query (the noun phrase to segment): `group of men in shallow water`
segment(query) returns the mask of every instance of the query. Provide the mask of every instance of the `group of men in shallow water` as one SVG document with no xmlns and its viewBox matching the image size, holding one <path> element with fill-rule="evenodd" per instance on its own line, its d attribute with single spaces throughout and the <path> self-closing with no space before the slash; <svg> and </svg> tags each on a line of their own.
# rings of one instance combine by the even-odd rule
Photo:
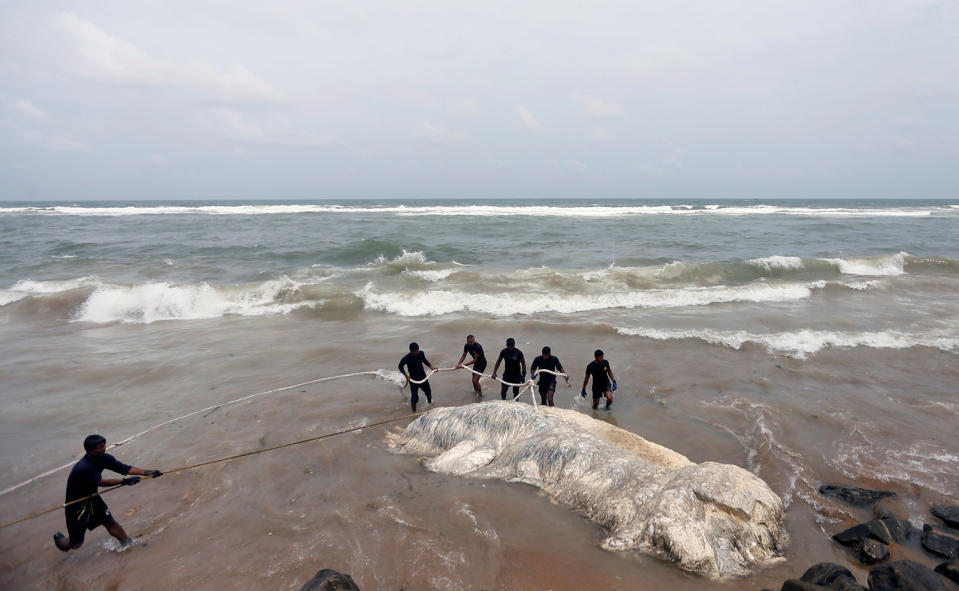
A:
<svg viewBox="0 0 959 591">
<path fill-rule="evenodd" d="M 73 467 L 67 481 L 65 512 L 68 535 L 58 532 L 53 536 L 56 547 L 65 552 L 79 548 L 83 544 L 86 532 L 102 525 L 119 541 L 121 548 L 128 546 L 134 542 L 116 521 L 98 493 L 98 488 L 121 485 L 129 486 L 140 482 L 140 477 L 155 478 L 162 476 L 162 471 L 143 469 L 121 463 L 106 451 L 106 439 L 99 435 L 90 435 L 84 441 L 85 456 Z M 436 370 L 415 341 L 409 345 L 410 352 L 402 358 L 398 366 L 411 387 L 411 406 L 414 413 L 419 399 L 418 392 L 422 390 L 428 402 L 432 404 L 432 393 L 425 368 Z M 601 350 L 595 350 L 593 361 L 587 365 L 581 395 L 585 398 L 587 394 L 586 387 L 592 377 L 592 408 L 597 409 L 601 398 L 606 397 L 605 409 L 609 409 L 612 403 L 612 392 L 617 389 L 616 379 Z M 514 398 L 519 394 L 520 386 L 511 384 L 525 384 L 527 367 L 523 353 L 515 347 L 515 339 L 509 338 L 500 353 L 493 370 L 492 378 L 496 379 L 501 363 L 503 364 L 501 398 L 505 401 L 508 390 L 512 386 Z M 553 398 L 558 374 L 562 375 L 568 384 L 568 378 L 559 359 L 551 354 L 551 347 L 545 346 L 529 367 L 532 376 L 539 375 L 538 388 L 543 405 L 554 406 Z M 488 366 L 483 347 L 469 334 L 457 367 L 473 366 L 472 385 L 477 396 L 482 398 L 481 375 Z M 121 479 L 108 479 L 101 476 L 105 469 L 127 476 Z M 467 354 L 472 358 L 464 364 Z"/>
<path fill-rule="evenodd" d="M 436 370 L 419 347 L 418 343 L 414 342 L 409 345 L 409 353 L 400 360 L 398 367 L 410 386 L 412 412 L 416 411 L 420 389 L 424 394 L 428 403 L 432 403 L 432 393 L 425 369 Z M 492 379 L 496 379 L 502 362 L 501 397 L 504 401 L 511 386 L 514 398 L 519 395 L 520 385 L 526 382 L 527 365 L 523 352 L 515 347 L 515 339 L 507 338 L 506 347 L 501 350 L 491 375 Z M 592 378 L 592 408 L 597 409 L 601 398 L 606 398 L 605 409 L 610 408 L 617 385 L 615 376 L 602 350 L 596 350 L 592 361 L 587 366 L 581 394 L 585 399 L 587 386 Z M 558 373 L 562 374 L 568 385 L 569 381 L 559 359 L 552 355 L 550 346 L 544 346 L 541 355 L 534 359 L 529 368 L 532 376 L 540 375 L 537 383 L 542 405 L 554 406 L 554 396 Z M 457 368 L 473 366 L 472 383 L 475 394 L 479 397 L 483 396 L 480 380 L 488 364 L 482 345 L 476 341 L 474 335 L 468 335 Z M 468 354 L 472 359 L 463 363 Z"/>
</svg>

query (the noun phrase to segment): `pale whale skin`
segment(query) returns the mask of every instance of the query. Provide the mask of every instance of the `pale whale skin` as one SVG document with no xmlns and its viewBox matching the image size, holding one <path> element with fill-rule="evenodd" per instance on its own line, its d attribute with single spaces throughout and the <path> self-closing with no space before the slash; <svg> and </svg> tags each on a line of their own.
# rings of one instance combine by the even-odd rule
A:
<svg viewBox="0 0 959 591">
<path fill-rule="evenodd" d="M 402 433 L 391 435 L 389 443 L 394 452 L 426 456 L 425 467 L 432 471 L 476 478 L 494 478 L 536 486 L 605 528 L 610 535 L 601 542 L 604 548 L 621 551 L 638 550 L 675 563 L 682 569 L 712 577 L 739 576 L 783 559 L 788 540 L 782 500 L 760 478 L 737 466 L 710 462 L 695 464 L 682 455 L 576 411 L 499 401 L 456 407 L 436 408 L 414 420 Z"/>
</svg>

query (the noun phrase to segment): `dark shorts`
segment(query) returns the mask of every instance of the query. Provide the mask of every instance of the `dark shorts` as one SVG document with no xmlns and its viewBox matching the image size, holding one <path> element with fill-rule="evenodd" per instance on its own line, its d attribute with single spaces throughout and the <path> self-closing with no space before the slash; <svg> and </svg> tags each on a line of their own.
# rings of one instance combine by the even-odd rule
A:
<svg viewBox="0 0 959 591">
<path fill-rule="evenodd" d="M 428 381 L 421 384 L 417 384 L 410 382 L 411 396 L 411 402 L 416 404 L 419 400 L 418 392 L 421 388 L 428 399 L 431 397 L 431 388 Z"/>
<path fill-rule="evenodd" d="M 556 381 L 552 376 L 546 377 L 545 376 L 540 378 L 540 381 L 538 385 L 539 392 L 542 394 L 546 394 L 549 390 L 555 391 Z"/>
<path fill-rule="evenodd" d="M 76 545 L 83 542 L 87 530 L 92 530 L 102 525 L 108 526 L 116 523 L 107 506 L 99 495 L 87 500 L 64 508 L 68 533 L 71 544 Z"/>
<path fill-rule="evenodd" d="M 473 369 L 478 372 L 483 373 L 487 367 L 487 361 L 485 357 L 481 359 L 476 361 L 475 361 L 473 365 Z"/>
<path fill-rule="evenodd" d="M 604 397 L 606 392 L 611 390 L 609 384 L 598 388 L 594 386 L 592 390 L 592 398 L 596 399 Z"/>
</svg>

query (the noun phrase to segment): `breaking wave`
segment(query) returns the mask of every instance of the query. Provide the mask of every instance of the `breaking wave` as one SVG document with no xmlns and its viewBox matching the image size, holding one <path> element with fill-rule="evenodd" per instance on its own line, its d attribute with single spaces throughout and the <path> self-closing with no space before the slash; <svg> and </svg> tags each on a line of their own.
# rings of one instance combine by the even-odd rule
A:
<svg viewBox="0 0 959 591">
<path fill-rule="evenodd" d="M 451 289 L 420 292 L 379 292 L 371 281 L 356 294 L 362 298 L 367 309 L 405 316 L 433 316 L 458 312 L 474 312 L 498 316 L 529 315 L 547 312 L 571 313 L 618 308 L 673 308 L 735 302 L 776 302 L 800 300 L 809 297 L 813 289 L 823 287 L 825 283 L 784 285 L 759 284 L 735 287 L 699 287 L 589 294 L 521 293 L 513 292 L 483 294 Z"/>
<path fill-rule="evenodd" d="M 738 350 L 747 343 L 763 346 L 773 353 L 802 358 L 828 348 L 842 348 L 867 347 L 879 349 L 904 349 L 914 347 L 928 347 L 950 352 L 959 352 L 959 338 L 939 335 L 926 335 L 912 334 L 896 331 L 866 332 L 846 332 L 807 330 L 762 334 L 754 334 L 743 331 L 721 331 L 705 329 L 670 330 L 617 327 L 616 331 L 621 334 L 663 341 L 668 340 L 696 339 Z"/>
<path fill-rule="evenodd" d="M 363 205 L 303 204 L 188 205 L 134 206 L 86 206 L 66 205 L 0 208 L 0 214 L 97 216 L 170 215 L 248 215 L 317 214 L 390 214 L 398 216 L 465 216 L 488 217 L 519 216 L 543 217 L 608 218 L 627 216 L 670 215 L 695 216 L 807 216 L 833 218 L 864 217 L 925 217 L 937 213 L 951 215 L 955 209 L 951 206 L 887 207 L 821 207 L 766 205 L 690 205 L 686 204 L 666 205 L 467 205 Z"/>
</svg>

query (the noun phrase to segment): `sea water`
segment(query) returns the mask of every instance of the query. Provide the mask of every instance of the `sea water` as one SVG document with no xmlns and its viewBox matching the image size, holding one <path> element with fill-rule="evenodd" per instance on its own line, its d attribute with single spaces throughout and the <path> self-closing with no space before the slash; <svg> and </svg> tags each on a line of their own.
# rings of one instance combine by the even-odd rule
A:
<svg viewBox="0 0 959 591">
<path fill-rule="evenodd" d="M 766 480 L 784 500 L 794 541 L 787 564 L 723 586 L 734 590 L 773 586 L 819 560 L 849 561 L 827 536 L 868 515 L 816 493 L 823 481 L 895 490 L 898 511 L 920 526 L 930 504 L 959 502 L 959 397 L 959 204 L 954 201 L 673 201 L 533 200 L 275 201 L 258 202 L 164 202 L 0 203 L 0 478 L 5 489 L 72 460 L 86 435 L 97 431 L 113 442 L 195 409 L 329 375 L 393 368 L 415 339 L 435 366 L 452 366 L 459 359 L 466 334 L 475 334 L 493 361 L 507 337 L 514 337 L 529 363 L 548 344 L 571 375 L 571 388 L 560 382 L 556 404 L 594 414 L 578 394 L 593 349 L 603 348 L 619 381 L 613 408 L 593 415 L 700 461 L 713 460 L 741 465 Z M 110 570 L 93 543 L 65 560 L 48 539 L 63 523 L 59 511 L 1 532 L 3 588 L 122 584 L 123 588 L 167 587 L 296 588 L 321 567 L 350 571 L 363 588 L 565 588 L 575 584 L 627 589 L 690 588 L 702 585 L 649 558 L 601 551 L 599 528 L 524 485 L 474 482 L 428 473 L 413 459 L 389 454 L 381 427 L 142 483 L 106 498 L 119 522 L 151 543 L 123 554 L 131 572 Z M 408 393 L 387 380 L 364 377 L 292 389 L 172 423 L 112 451 L 119 459 L 141 467 L 169 468 L 400 416 L 409 411 Z M 61 503 L 66 470 L 0 496 L 4 514 L 13 517 Z M 475 401 L 466 372 L 446 372 L 431 379 L 437 405 L 466 405 Z M 485 383 L 486 399 L 498 399 L 498 387 Z"/>
</svg>

